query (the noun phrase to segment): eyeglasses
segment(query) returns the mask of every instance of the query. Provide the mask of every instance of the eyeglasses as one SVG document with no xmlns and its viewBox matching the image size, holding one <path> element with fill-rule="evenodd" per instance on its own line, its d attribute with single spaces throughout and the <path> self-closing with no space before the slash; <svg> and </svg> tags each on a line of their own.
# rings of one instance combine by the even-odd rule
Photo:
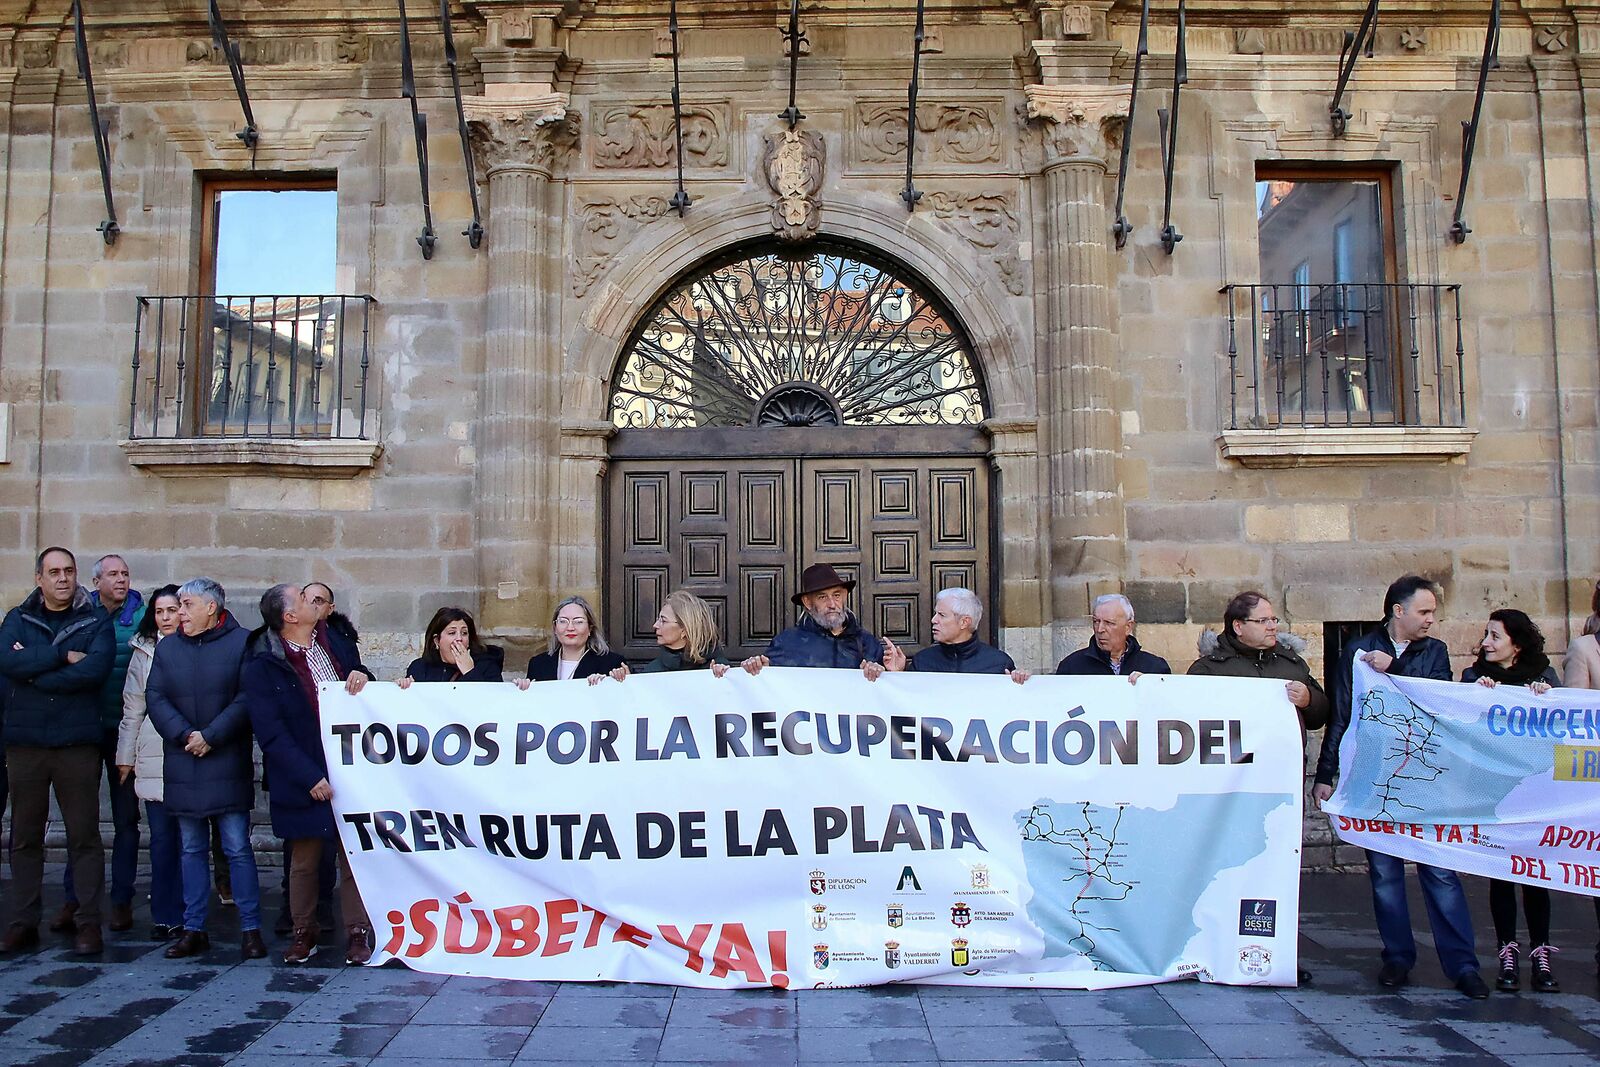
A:
<svg viewBox="0 0 1600 1067">
<path fill-rule="evenodd" d="M 320 606 L 323 605 L 328 605 L 333 602 L 329 600 L 321 597 L 314 597 L 316 596 L 308 598 L 309 603 Z"/>
<path fill-rule="evenodd" d="M 1281 619 L 1275 616 L 1270 617 L 1256 618 L 1248 618 L 1243 621 L 1251 623 L 1273 625 L 1277 625 L 1281 623 Z"/>
</svg>

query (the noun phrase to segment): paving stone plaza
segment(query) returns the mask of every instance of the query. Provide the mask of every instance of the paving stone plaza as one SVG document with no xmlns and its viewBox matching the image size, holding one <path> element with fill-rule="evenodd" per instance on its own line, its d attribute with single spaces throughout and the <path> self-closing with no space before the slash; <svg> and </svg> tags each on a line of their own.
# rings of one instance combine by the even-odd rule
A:
<svg viewBox="0 0 1600 1067">
<path fill-rule="evenodd" d="M 1600 1062 L 1600 998 L 1592 951 L 1597 934 L 1588 901 L 1557 894 L 1554 918 L 1562 994 L 1496 994 L 1483 1003 L 1466 1000 L 1445 983 L 1432 956 L 1421 898 L 1413 892 L 1412 911 L 1422 956 L 1409 987 L 1395 994 L 1376 987 L 1377 945 L 1364 875 L 1306 875 L 1300 948 L 1315 984 L 1300 990 L 1247 989 L 1184 983 L 1097 993 L 900 986 L 853 990 L 719 992 L 649 985 L 522 983 L 439 977 L 397 968 L 346 969 L 330 946 L 300 969 L 269 960 L 238 964 L 232 909 L 220 909 L 209 956 L 172 962 L 143 937 L 149 925 L 142 911 L 133 933 L 113 936 L 102 959 L 87 961 L 71 956 L 58 936 L 37 954 L 0 961 L 0 1064 L 23 1065 L 330 1067 L 367 1064 L 613 1063 L 878 1064 L 908 1063 L 1169 1064 L 1520 1064 L 1572 1067 Z M 1489 938 L 1484 885 L 1470 879 L 1480 951 Z M 267 895 L 267 916 L 277 905 L 275 887 Z M 59 868 L 46 884 L 59 893 Z"/>
</svg>

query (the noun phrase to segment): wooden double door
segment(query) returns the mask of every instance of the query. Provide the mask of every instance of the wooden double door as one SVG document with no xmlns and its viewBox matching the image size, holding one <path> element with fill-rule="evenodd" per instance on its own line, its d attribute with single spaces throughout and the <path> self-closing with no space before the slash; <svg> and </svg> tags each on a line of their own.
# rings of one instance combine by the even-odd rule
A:
<svg viewBox="0 0 1600 1067">
<path fill-rule="evenodd" d="M 977 432 L 908 428 L 853 433 L 851 428 L 790 430 L 625 432 L 618 436 L 608 477 L 607 626 L 612 645 L 631 660 L 648 660 L 658 651 L 652 626 L 663 598 L 682 587 L 710 602 L 730 657 L 761 653 L 776 634 L 800 617 L 790 601 L 805 567 L 821 561 L 857 583 L 849 606 L 870 630 L 912 650 L 931 641 L 929 619 L 937 590 L 955 586 L 974 589 L 991 609 L 989 469 Z M 987 609 L 982 630 L 990 634 L 994 612 Z M 816 454 L 824 433 L 830 454 Z"/>
</svg>

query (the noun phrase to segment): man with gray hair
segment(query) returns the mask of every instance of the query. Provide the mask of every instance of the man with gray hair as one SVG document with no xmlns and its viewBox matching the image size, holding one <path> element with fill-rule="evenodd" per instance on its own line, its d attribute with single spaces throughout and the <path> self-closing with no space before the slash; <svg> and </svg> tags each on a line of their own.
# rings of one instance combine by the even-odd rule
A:
<svg viewBox="0 0 1600 1067">
<path fill-rule="evenodd" d="M 195 578 L 178 588 L 180 631 L 158 643 L 146 688 L 147 716 L 164 740 L 164 805 L 177 819 L 182 843 L 181 866 L 184 902 L 183 936 L 165 951 L 168 958 L 184 958 L 209 950 L 210 944 L 205 928 L 210 897 L 209 820 L 215 816 L 230 873 L 242 931 L 241 956 L 247 960 L 267 955 L 260 931 L 259 880 L 250 841 L 249 820 L 254 801 L 253 747 L 248 711 L 241 683 L 241 668 L 248 634 L 226 610 L 225 591 L 210 578 Z"/>
<path fill-rule="evenodd" d="M 1029 678 L 1028 672 L 1018 670 L 1009 655 L 977 639 L 976 632 L 983 613 L 981 601 L 971 590 L 957 587 L 944 589 L 937 593 L 932 621 L 934 643 L 909 657 L 891 641 L 885 640 L 884 668 L 891 671 L 910 671 L 940 673 L 1005 674 L 1020 684 Z"/>
<path fill-rule="evenodd" d="M 1123 594 L 1116 593 L 1097 596 L 1092 606 L 1093 641 L 1087 646 L 1065 657 L 1054 672 L 1058 675 L 1089 676 L 1132 676 L 1143 673 L 1170 674 L 1171 669 L 1167 661 L 1142 649 L 1134 635 L 1135 612 L 1132 602 Z"/>
</svg>

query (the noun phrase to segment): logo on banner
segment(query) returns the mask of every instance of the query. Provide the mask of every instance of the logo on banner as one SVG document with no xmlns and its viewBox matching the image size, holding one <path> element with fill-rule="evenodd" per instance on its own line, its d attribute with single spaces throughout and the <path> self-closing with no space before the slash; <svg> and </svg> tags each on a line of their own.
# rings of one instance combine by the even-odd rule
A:
<svg viewBox="0 0 1600 1067">
<path fill-rule="evenodd" d="M 970 906 L 963 902 L 956 902 L 951 909 L 951 921 L 955 926 L 964 928 L 972 922 L 972 912 Z"/>
<path fill-rule="evenodd" d="M 1253 977 L 1262 977 L 1270 974 L 1272 967 L 1272 953 L 1262 945 L 1248 945 L 1239 951 L 1239 962 L 1238 967 L 1241 974 Z"/>
<path fill-rule="evenodd" d="M 887 907 L 887 919 L 888 925 L 892 928 L 898 928 L 904 926 L 904 909 L 902 905 L 898 904 L 889 904 Z"/>
<path fill-rule="evenodd" d="M 821 895 L 826 892 L 827 884 L 825 872 L 818 870 L 813 870 L 809 876 L 809 884 L 810 892 L 814 895 Z"/>
<path fill-rule="evenodd" d="M 951 960 L 952 966 L 965 968 L 969 962 L 968 940 L 962 938 L 956 938 L 951 941 L 952 947 Z"/>
<path fill-rule="evenodd" d="M 817 930 L 825 930 L 828 926 L 826 905 L 818 904 L 812 906 L 813 915 L 811 919 L 811 927 Z"/>
<path fill-rule="evenodd" d="M 986 865 L 978 864 L 971 868 L 971 889 L 987 889 L 990 885 L 989 871 Z"/>
<path fill-rule="evenodd" d="M 908 865 L 904 866 L 896 886 L 896 892 L 906 891 L 908 887 L 917 892 L 922 892 L 922 887 L 912 867 Z"/>
<path fill-rule="evenodd" d="M 1240 902 L 1239 936 L 1275 938 L 1277 900 L 1246 899 Z"/>
<path fill-rule="evenodd" d="M 901 953 L 900 944 L 895 941 L 887 941 L 885 945 L 884 961 L 886 966 L 891 969 L 899 968 L 901 962 Z"/>
<path fill-rule="evenodd" d="M 830 961 L 830 952 L 829 945 L 825 944 L 814 944 L 813 967 L 817 970 L 824 970 L 828 969 Z"/>
</svg>

